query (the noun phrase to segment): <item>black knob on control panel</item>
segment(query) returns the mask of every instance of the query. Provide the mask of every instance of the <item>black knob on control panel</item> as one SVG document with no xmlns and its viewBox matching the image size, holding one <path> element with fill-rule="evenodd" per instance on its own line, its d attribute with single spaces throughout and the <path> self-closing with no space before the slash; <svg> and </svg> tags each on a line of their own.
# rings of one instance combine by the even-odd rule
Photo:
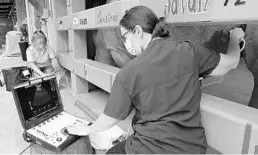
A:
<svg viewBox="0 0 258 155">
<path fill-rule="evenodd" d="M 55 140 L 59 142 L 63 140 L 61 139 L 63 138 L 59 137 Z"/>
</svg>

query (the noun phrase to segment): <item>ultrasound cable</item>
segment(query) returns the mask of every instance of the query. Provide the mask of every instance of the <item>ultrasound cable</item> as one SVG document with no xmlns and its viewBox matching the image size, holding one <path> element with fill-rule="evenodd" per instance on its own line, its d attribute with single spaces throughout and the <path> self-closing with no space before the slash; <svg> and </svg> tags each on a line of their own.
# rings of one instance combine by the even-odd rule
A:
<svg viewBox="0 0 258 155">
<path fill-rule="evenodd" d="M 36 143 L 32 143 L 24 149 L 19 155 L 22 155 L 26 150 L 27 152 L 27 148 L 28 149 L 33 145 Z"/>
</svg>

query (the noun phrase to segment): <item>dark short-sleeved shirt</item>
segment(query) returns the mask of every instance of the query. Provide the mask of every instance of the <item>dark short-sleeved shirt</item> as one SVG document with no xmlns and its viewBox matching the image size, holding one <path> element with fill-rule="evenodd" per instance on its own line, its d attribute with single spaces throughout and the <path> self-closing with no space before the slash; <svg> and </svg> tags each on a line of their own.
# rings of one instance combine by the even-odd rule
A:
<svg viewBox="0 0 258 155">
<path fill-rule="evenodd" d="M 132 125 L 134 132 L 126 141 L 125 149 L 128 154 L 135 153 L 139 154 L 157 153 L 161 154 L 166 153 L 205 153 L 206 149 L 206 145 L 205 131 L 201 123 L 200 105 L 201 95 L 201 88 L 199 80 L 199 76 L 208 76 L 218 64 L 220 59 L 220 55 L 201 46 L 191 44 L 188 42 L 175 42 L 169 39 L 159 39 L 152 41 L 144 52 L 134 59 L 119 72 L 116 78 L 106 107 L 104 113 L 109 116 L 123 121 L 130 113 L 134 108 L 136 113 L 133 119 Z"/>
</svg>

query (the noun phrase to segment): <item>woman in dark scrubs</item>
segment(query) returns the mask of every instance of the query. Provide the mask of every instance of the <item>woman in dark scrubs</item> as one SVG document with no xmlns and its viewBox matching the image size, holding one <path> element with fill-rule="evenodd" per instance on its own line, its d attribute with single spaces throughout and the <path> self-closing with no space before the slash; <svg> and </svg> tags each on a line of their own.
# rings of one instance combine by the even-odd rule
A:
<svg viewBox="0 0 258 155">
<path fill-rule="evenodd" d="M 126 44 L 134 49 L 138 56 L 129 62 L 118 74 L 113 85 L 112 91 L 103 114 L 90 126 L 81 126 L 77 127 L 73 126 L 67 128 L 70 134 L 80 135 L 84 136 L 93 133 L 104 131 L 112 127 L 121 120 L 124 120 L 131 112 L 134 108 L 136 113 L 132 122 L 132 127 L 135 132 L 124 141 L 111 148 L 107 153 L 124 154 L 148 154 L 179 153 L 190 154 L 195 153 L 202 154 L 206 152 L 207 145 L 205 135 L 205 131 L 201 123 L 200 105 L 201 95 L 201 89 L 199 81 L 199 75 L 205 75 L 218 76 L 226 73 L 230 70 L 236 68 L 239 61 L 240 55 L 239 40 L 244 37 L 244 33 L 239 27 L 231 31 L 230 43 L 227 54 L 220 54 L 210 51 L 204 47 L 198 45 L 194 45 L 187 41 L 183 42 L 177 42 L 169 37 L 168 27 L 163 18 L 159 20 L 153 11 L 144 6 L 137 6 L 127 11 L 120 22 L 121 33 Z"/>
</svg>

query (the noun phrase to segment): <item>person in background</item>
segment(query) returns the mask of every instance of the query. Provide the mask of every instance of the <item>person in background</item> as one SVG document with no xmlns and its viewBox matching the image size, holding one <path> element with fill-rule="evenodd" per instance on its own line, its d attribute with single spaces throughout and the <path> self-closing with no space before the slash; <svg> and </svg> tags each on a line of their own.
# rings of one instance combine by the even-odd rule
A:
<svg viewBox="0 0 258 155">
<path fill-rule="evenodd" d="M 135 57 L 134 55 L 129 53 L 124 44 L 124 43 L 121 38 L 122 38 L 121 34 L 120 29 L 119 27 L 111 27 L 109 28 L 99 28 L 94 38 L 94 43 L 96 48 L 96 52 L 95 61 L 96 61 L 112 66 L 122 68 L 130 61 Z M 107 0 L 107 4 L 119 1 L 121 0 Z"/>
<path fill-rule="evenodd" d="M 125 43 L 133 49 L 132 52 L 137 54 L 137 57 L 130 61 L 116 76 L 109 99 L 104 111 L 94 123 L 90 126 L 71 126 L 67 127 L 68 133 L 76 135 L 85 136 L 93 133 L 105 131 L 124 119 L 135 109 L 135 115 L 132 121 L 132 128 L 134 133 L 125 140 L 114 146 L 106 152 L 109 154 L 177 154 L 202 154 L 206 153 L 207 145 L 204 128 L 201 122 L 200 104 L 201 98 L 201 88 L 199 80 L 200 75 L 220 76 L 237 67 L 240 57 L 240 49 L 239 45 L 240 39 L 244 37 L 244 32 L 239 28 L 233 29 L 230 33 L 230 41 L 227 54 L 220 54 L 197 44 L 193 44 L 188 41 L 178 42 L 169 37 L 169 27 L 166 23 L 164 18 L 159 19 L 155 13 L 147 7 L 143 6 L 136 6 L 127 11 L 120 21 L 121 34 Z"/>
<path fill-rule="evenodd" d="M 21 32 L 21 36 L 20 41 L 27 41 L 28 37 L 27 26 L 26 24 L 22 24 L 19 28 L 19 32 Z M 4 76 L 2 72 L 2 70 L 0 70 L 0 87 L 3 87 L 5 84 Z M 16 26 L 15 26 L 16 28 L 18 27 Z M 1 54 L 0 56 L 1 58 Z"/>
<path fill-rule="evenodd" d="M 34 32 L 32 38 L 32 44 L 27 48 L 26 52 L 27 60 L 29 63 L 29 67 L 33 70 L 32 77 L 46 76 L 47 74 L 51 74 L 55 73 L 57 77 L 57 81 L 59 81 L 61 77 L 63 72 L 62 69 L 58 63 L 54 50 L 48 45 L 46 36 L 45 35 L 41 30 L 38 30 Z"/>
<path fill-rule="evenodd" d="M 27 24 L 22 24 L 20 27 L 20 31 L 22 34 L 21 39 L 19 40 L 24 41 L 28 41 L 28 37 Z"/>
</svg>

